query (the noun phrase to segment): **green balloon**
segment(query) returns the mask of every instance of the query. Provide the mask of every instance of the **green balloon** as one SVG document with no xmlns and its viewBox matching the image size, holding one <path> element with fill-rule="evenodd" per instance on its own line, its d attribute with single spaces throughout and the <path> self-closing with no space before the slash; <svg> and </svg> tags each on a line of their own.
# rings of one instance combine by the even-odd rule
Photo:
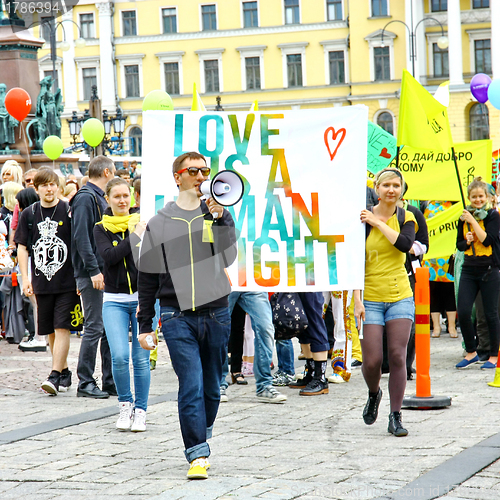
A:
<svg viewBox="0 0 500 500">
<path fill-rule="evenodd" d="M 43 143 L 43 150 L 47 157 L 51 159 L 51 160 L 55 160 L 60 157 L 64 149 L 62 141 L 59 137 L 53 135 L 46 138 Z"/>
<path fill-rule="evenodd" d="M 102 141 L 105 135 L 105 131 L 103 123 L 99 120 L 95 118 L 90 118 L 84 122 L 82 129 L 82 136 L 86 143 L 93 147 L 98 146 Z"/>
<path fill-rule="evenodd" d="M 154 90 L 147 94 L 143 101 L 142 109 L 143 111 L 152 110 L 173 110 L 174 108 L 172 99 L 169 94 L 162 90 Z"/>
</svg>

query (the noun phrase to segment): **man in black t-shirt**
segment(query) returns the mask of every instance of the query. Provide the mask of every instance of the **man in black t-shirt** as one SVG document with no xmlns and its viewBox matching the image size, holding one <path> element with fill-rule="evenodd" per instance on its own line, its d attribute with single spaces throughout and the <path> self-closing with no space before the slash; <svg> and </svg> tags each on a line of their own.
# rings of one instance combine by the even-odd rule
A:
<svg viewBox="0 0 500 500">
<path fill-rule="evenodd" d="M 52 370 L 48 378 L 41 386 L 47 393 L 54 395 L 67 390 L 71 384 L 71 373 L 68 368 L 67 359 L 70 343 L 70 330 L 81 330 L 83 323 L 80 300 L 76 292 L 76 285 L 71 260 L 71 222 L 68 203 L 57 199 L 58 183 L 58 175 L 51 168 L 41 168 L 34 177 L 34 186 L 41 200 L 26 208 L 21 214 L 15 236 L 15 241 L 18 245 L 18 257 L 22 278 L 23 291 L 27 297 L 35 294 L 38 312 L 37 318 L 39 335 L 47 335 L 52 354 Z M 31 273 L 27 272 L 29 261 L 31 265 Z"/>
</svg>

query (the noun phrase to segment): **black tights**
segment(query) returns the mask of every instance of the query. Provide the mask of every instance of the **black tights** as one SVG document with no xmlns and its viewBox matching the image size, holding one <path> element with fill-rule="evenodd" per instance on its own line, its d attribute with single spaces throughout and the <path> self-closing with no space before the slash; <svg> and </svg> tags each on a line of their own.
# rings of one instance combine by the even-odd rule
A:
<svg viewBox="0 0 500 500">
<path fill-rule="evenodd" d="M 412 321 L 408 319 L 397 319 L 386 322 L 388 356 L 390 372 L 388 385 L 389 389 L 391 408 L 391 412 L 400 411 L 404 395 L 407 377 L 406 362 L 406 351 L 411 329 Z M 383 325 L 365 324 L 361 344 L 363 356 L 362 372 L 366 383 L 370 392 L 376 393 L 380 387 L 381 371 L 383 359 Z"/>
</svg>

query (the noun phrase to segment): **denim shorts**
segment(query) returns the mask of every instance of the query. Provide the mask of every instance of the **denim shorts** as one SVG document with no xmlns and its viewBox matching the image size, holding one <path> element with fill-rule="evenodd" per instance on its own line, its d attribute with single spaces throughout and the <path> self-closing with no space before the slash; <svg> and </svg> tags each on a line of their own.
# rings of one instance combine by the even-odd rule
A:
<svg viewBox="0 0 500 500">
<path fill-rule="evenodd" d="M 398 319 L 409 319 L 414 321 L 415 308 L 413 296 L 394 302 L 380 302 L 364 301 L 365 313 L 365 324 L 372 324 L 384 326 L 387 321 Z"/>
</svg>

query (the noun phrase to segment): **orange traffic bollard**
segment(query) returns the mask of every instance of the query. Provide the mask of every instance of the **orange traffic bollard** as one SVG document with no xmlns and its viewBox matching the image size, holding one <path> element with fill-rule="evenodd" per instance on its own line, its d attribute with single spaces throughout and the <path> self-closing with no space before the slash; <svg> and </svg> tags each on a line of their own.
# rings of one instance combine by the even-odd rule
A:
<svg viewBox="0 0 500 500">
<path fill-rule="evenodd" d="M 443 408 L 451 405 L 451 398 L 447 396 L 432 396 L 431 391 L 430 368 L 430 303 L 429 280 L 429 270 L 426 268 L 417 268 L 416 273 L 415 298 L 415 341 L 416 363 L 416 396 L 405 397 L 403 401 L 403 407 L 418 409 Z"/>
</svg>

